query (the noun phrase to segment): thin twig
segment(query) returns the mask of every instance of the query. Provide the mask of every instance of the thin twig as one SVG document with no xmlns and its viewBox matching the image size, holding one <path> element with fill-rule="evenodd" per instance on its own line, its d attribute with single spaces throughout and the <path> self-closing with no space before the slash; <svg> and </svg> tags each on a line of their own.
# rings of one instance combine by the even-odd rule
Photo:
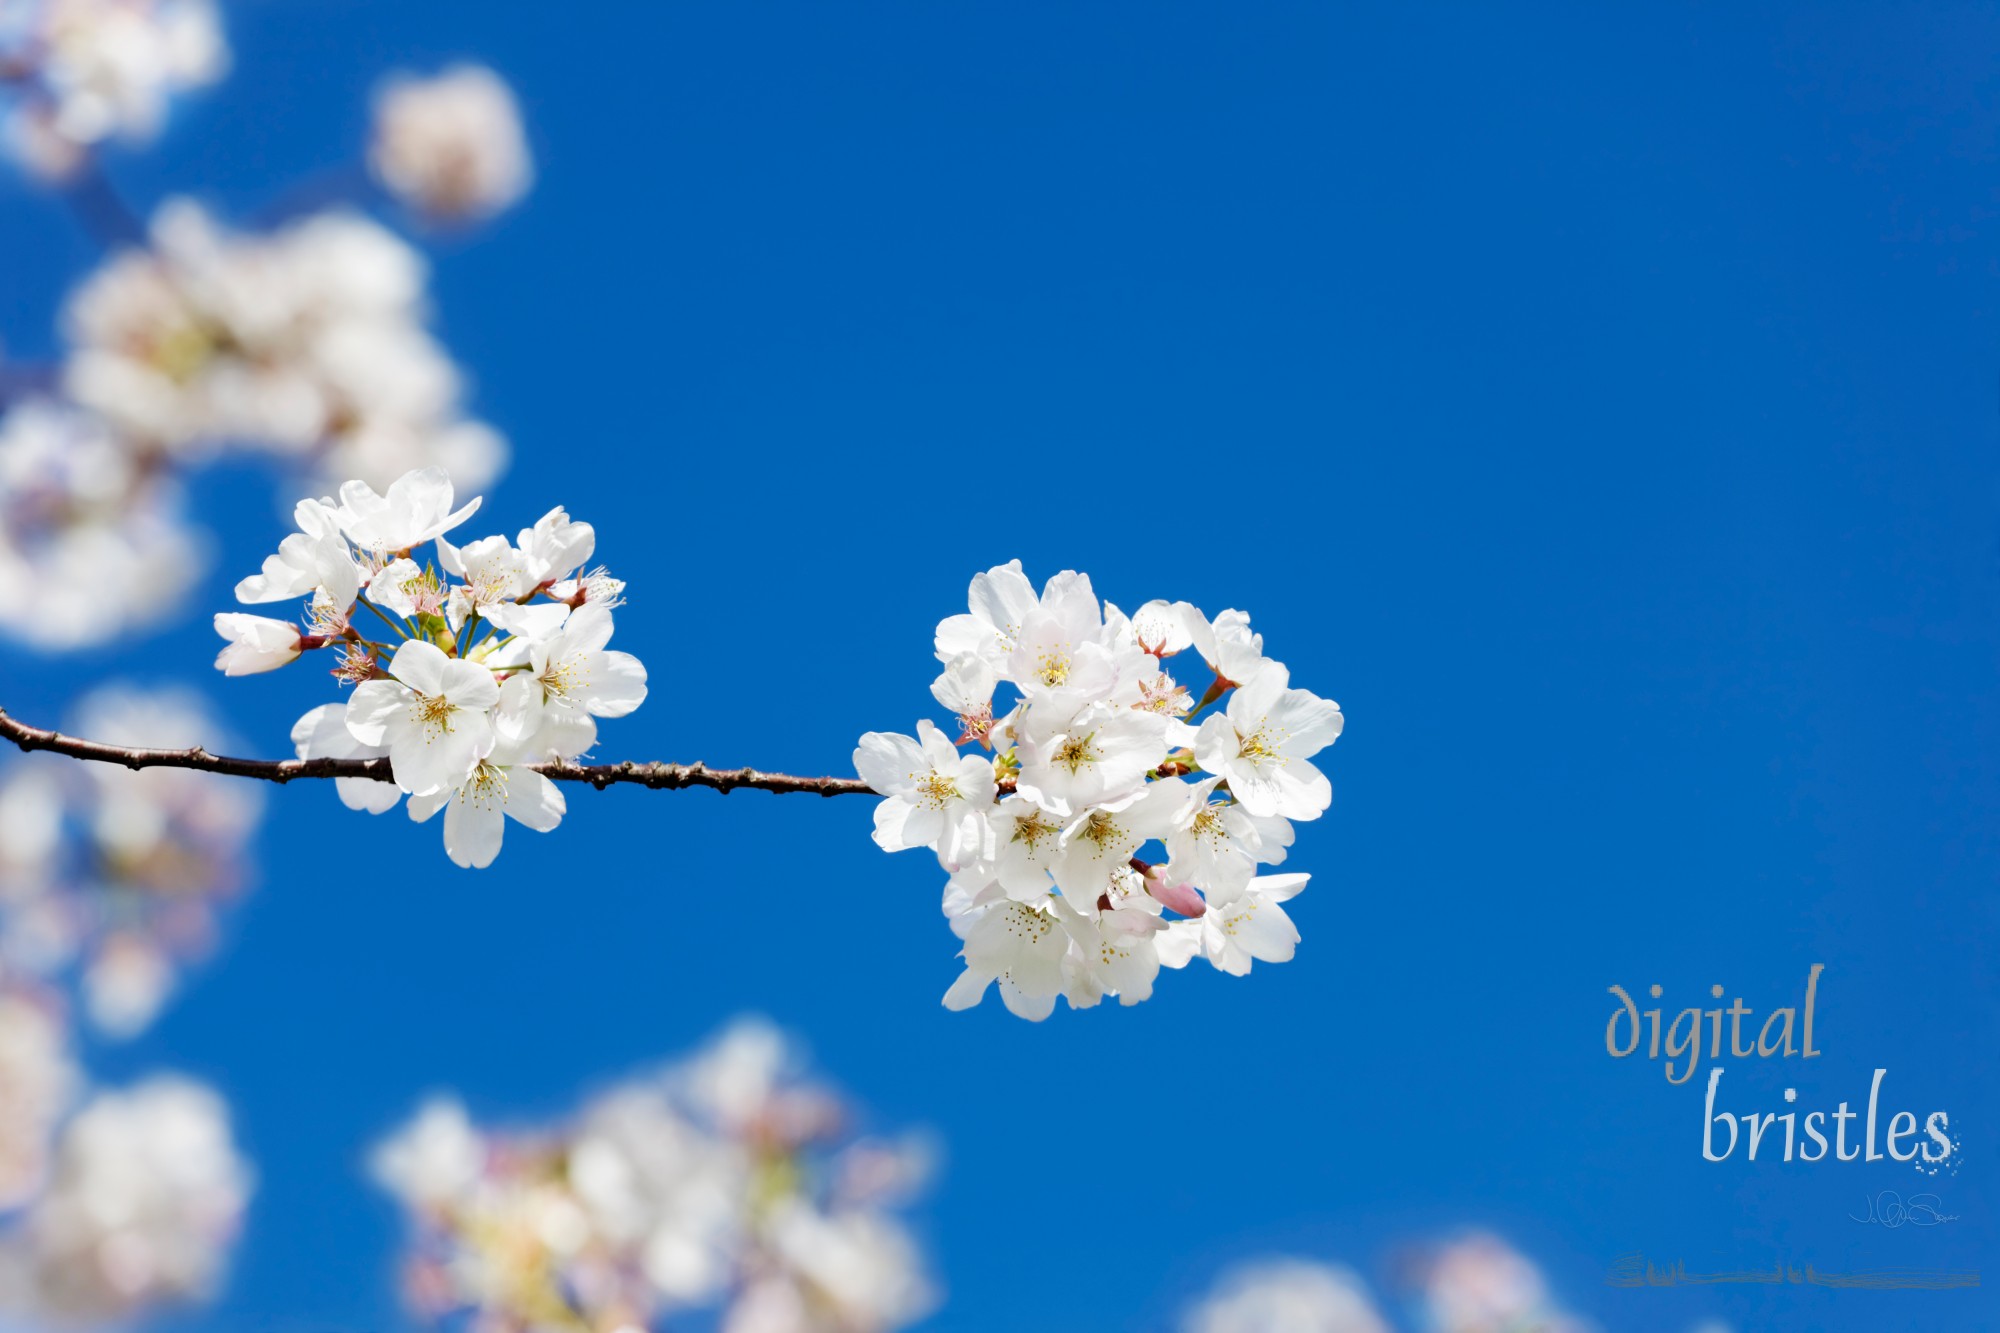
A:
<svg viewBox="0 0 2000 1333">
<path fill-rule="evenodd" d="M 93 158 L 86 161 L 60 192 L 79 220 L 95 241 L 104 247 L 115 248 L 144 244 L 147 234 L 145 222 L 125 201 L 97 161 Z"/>
<path fill-rule="evenodd" d="M 116 764 L 135 770 L 154 767 L 177 768 L 284 783 L 297 779 L 359 778 L 389 781 L 393 778 L 388 758 L 356 759 L 257 760 L 214 755 L 199 746 L 185 749 L 151 749 L 114 746 L 26 725 L 0 709 L 0 740 L 11 741 L 24 752 L 45 751 L 80 760 Z M 860 778 L 810 777 L 760 771 L 752 768 L 710 769 L 702 763 L 634 762 L 594 765 L 561 761 L 528 766 L 554 781 L 587 783 L 599 789 L 616 784 L 633 784 L 655 789 L 710 788 L 726 793 L 737 788 L 828 796 L 875 793 Z"/>
</svg>

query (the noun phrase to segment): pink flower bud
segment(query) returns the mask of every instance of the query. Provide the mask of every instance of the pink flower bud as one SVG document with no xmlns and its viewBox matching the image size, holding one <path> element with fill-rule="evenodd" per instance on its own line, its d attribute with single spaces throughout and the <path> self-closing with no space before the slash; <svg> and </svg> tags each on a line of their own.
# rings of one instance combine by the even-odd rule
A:
<svg viewBox="0 0 2000 1333">
<path fill-rule="evenodd" d="M 1206 911 L 1205 899 L 1191 886 L 1186 884 L 1169 884 L 1155 874 L 1149 874 L 1145 879 L 1146 889 L 1153 898 L 1164 906 L 1188 918 L 1202 917 Z"/>
</svg>

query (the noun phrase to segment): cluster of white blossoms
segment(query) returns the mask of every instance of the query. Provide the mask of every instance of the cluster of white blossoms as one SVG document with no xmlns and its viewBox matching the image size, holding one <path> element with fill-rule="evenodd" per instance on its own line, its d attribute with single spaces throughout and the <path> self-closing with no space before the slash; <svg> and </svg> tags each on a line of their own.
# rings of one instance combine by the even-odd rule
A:
<svg viewBox="0 0 2000 1333">
<path fill-rule="evenodd" d="M 251 841 L 264 808 L 260 789 L 219 775 L 160 768 L 136 771 L 33 754 L 13 761 L 0 774 L 0 977 L 28 978 L 80 992 L 82 1009 L 98 1032 L 125 1038 L 151 1025 L 185 967 L 209 955 L 221 931 L 221 913 L 249 884 Z M 72 714 L 77 731 L 110 744 L 172 748 L 215 742 L 226 733 L 200 700 L 185 692 L 112 686 L 88 694 Z"/>
<path fill-rule="evenodd" d="M 930 1157 L 921 1143 L 852 1138 L 846 1109 L 830 1091 L 804 1078 L 798 1053 L 767 1024 L 740 1020 L 708 1049 L 676 1065 L 610 1088 L 560 1128 L 502 1133 L 478 1129 L 455 1100 L 436 1100 L 375 1154 L 375 1174 L 409 1211 L 414 1240 L 406 1268 L 406 1297 L 421 1315 L 441 1321 L 463 1314 L 478 1333 L 637 1333 L 696 1310 L 720 1309 L 712 1325 L 727 1333 L 874 1333 L 904 1326 L 927 1314 L 937 1300 L 918 1245 L 893 1208 L 922 1186 Z"/>
<path fill-rule="evenodd" d="M 274 670 L 315 649 L 335 652 L 334 677 L 353 688 L 347 702 L 322 705 L 298 719 L 291 736 L 299 758 L 389 758 L 394 783 L 354 777 L 336 780 L 340 800 L 350 808 L 382 814 L 407 794 L 410 817 L 423 822 L 442 811 L 445 851 L 460 866 L 485 867 L 498 855 L 508 817 L 542 833 L 554 828 L 566 810 L 561 791 L 530 765 L 578 757 L 595 744 L 597 719 L 629 715 L 646 697 L 646 671 L 633 655 L 606 649 L 625 585 L 601 568 L 585 569 L 595 547 L 595 530 L 555 507 L 513 541 L 497 534 L 457 547 L 446 537 L 477 510 L 479 499 L 453 510 L 454 486 L 442 469 L 409 472 L 379 494 L 363 481 L 348 481 L 334 498 L 302 500 L 294 513 L 300 529 L 235 590 L 246 605 L 303 600 L 303 620 L 287 621 L 244 613 L 218 613 L 214 626 L 227 643 L 215 665 L 230 676 Z M 435 544 L 436 561 L 412 558 L 425 544 Z"/>
<path fill-rule="evenodd" d="M 1198 955 L 1232 975 L 1291 958 L 1299 935 L 1281 905 L 1305 887 L 1306 874 L 1259 874 L 1284 860 L 1296 821 L 1317 818 L 1331 803 L 1331 786 L 1310 759 L 1341 733 L 1338 705 L 1291 686 L 1286 666 L 1266 657 L 1245 613 L 1228 609 L 1211 619 L 1187 603 L 1149 602 L 1130 615 L 1097 600 L 1087 576 L 1066 571 L 1050 579 L 1038 597 L 1016 561 L 973 578 L 969 614 L 949 617 L 936 630 L 936 654 L 945 667 L 932 693 L 957 719 L 956 741 L 925 719 L 915 736 L 869 732 L 854 754 L 857 773 L 885 798 L 876 810 L 874 840 L 888 851 L 929 847 L 949 874 L 943 907 L 963 945 L 965 970 L 944 997 L 953 1010 L 976 1005 L 996 980 L 1009 1010 L 1033 1021 L 1049 1016 L 1059 995 L 1083 1009 L 1112 994 L 1127 1005 L 1149 998 L 1160 966 L 1179 968 Z M 995 702 L 1002 684 L 1017 697 Z M 1139 856 L 1157 842 L 1157 861 Z"/>
<path fill-rule="evenodd" d="M 20 1208 L 39 1194 L 47 1178 L 50 1151 L 57 1123 L 74 1096 L 81 1077 L 68 1049 L 68 1031 L 60 1002 L 37 987 L 0 983 L 0 1216 Z"/>
<path fill-rule="evenodd" d="M 427 264 L 409 244 L 355 210 L 335 208 L 250 231 L 230 230 L 188 199 L 170 199 L 151 212 L 142 244 L 116 250 L 70 294 L 60 317 L 67 349 L 60 366 L 9 368 L 0 385 L 9 410 L 0 420 L 0 633 L 49 652 L 103 643 L 164 618 L 204 571 L 205 536 L 182 515 L 178 477 L 193 465 L 226 448 L 274 455 L 318 491 L 353 476 L 379 486 L 415 467 L 444 466 L 465 485 L 485 485 L 505 467 L 506 441 L 465 411 L 463 375 L 428 327 Z M 44 180 L 69 179 L 104 141 L 146 142 L 157 132 L 172 94 L 219 79 L 229 61 L 213 0 L 0 0 L 0 114 L 15 156 Z M 506 84 L 485 67 L 458 66 L 430 79 L 398 74 L 378 94 L 368 158 L 380 186 L 424 218 L 470 223 L 496 214 L 524 195 L 534 175 L 518 107 Z M 140 232 L 104 178 L 88 178 L 78 201 L 102 233 Z"/>
<path fill-rule="evenodd" d="M 205 541 L 186 521 L 178 486 L 93 415 L 50 399 L 29 399 L 0 418 L 0 628 L 37 648 L 59 651 L 107 641 L 128 630 L 153 623 L 179 602 L 206 567 Z"/>
<path fill-rule="evenodd" d="M 0 1323 L 121 1323 L 155 1308 L 210 1297 L 230 1256 L 252 1184 L 250 1169 L 233 1144 L 226 1107 L 212 1090 L 179 1076 L 161 1074 L 122 1091 L 99 1092 L 86 1101 L 57 1132 L 40 1188 L 0 1224 Z"/>
<path fill-rule="evenodd" d="M 439 464 L 474 486 L 492 479 L 505 460 L 505 443 L 491 429 L 462 415 L 462 375 L 425 325 L 426 264 L 406 242 L 359 214 L 338 210 L 309 216 L 267 233 L 231 233 L 190 200 L 171 200 L 155 213 L 148 247 L 113 255 L 71 295 L 62 318 L 70 349 L 62 380 L 68 397 L 110 423 L 138 449 L 180 456 L 231 446 L 272 452 L 308 468 L 322 480 L 357 476 L 378 485 L 412 467 Z"/>
<path fill-rule="evenodd" d="M 533 178 L 532 161 L 517 102 L 509 86 L 488 67 L 460 64 L 427 78 L 404 73 L 392 76 L 376 95 L 369 163 L 381 186 L 406 206 L 430 218 L 450 222 L 484 219 L 505 210 L 527 193 Z"/>
<path fill-rule="evenodd" d="M 58 180 L 73 174 L 94 147 L 113 139 L 142 144 L 157 135 L 172 95 L 216 81 L 228 66 L 228 53 L 212 0 L 3 0 L 0 4 L 0 99 L 8 109 L 6 134 L 16 159 L 39 176 Z"/>
<path fill-rule="evenodd" d="M 1593 1326 L 1560 1307 L 1538 1266 L 1496 1236 L 1473 1231 L 1415 1254 L 1400 1276 L 1412 1287 L 1414 1326 L 1428 1333 L 1589 1333 Z M 1231 1271 L 1181 1316 L 1181 1333 L 1389 1333 L 1396 1327 L 1360 1276 L 1348 1268 L 1299 1258 L 1255 1261 Z"/>
</svg>

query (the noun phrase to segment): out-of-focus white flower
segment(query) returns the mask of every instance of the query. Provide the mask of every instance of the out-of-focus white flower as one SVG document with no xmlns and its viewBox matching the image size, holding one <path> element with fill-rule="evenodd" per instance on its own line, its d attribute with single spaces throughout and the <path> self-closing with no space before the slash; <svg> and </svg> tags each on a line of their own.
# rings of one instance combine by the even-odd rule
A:
<svg viewBox="0 0 2000 1333">
<path fill-rule="evenodd" d="M 426 1103 L 403 1130 L 377 1147 L 371 1157 L 371 1168 L 378 1182 L 395 1195 L 417 1206 L 445 1205 L 474 1184 L 486 1164 L 487 1148 L 484 1139 L 473 1127 L 462 1104 L 450 1097 L 438 1097 Z"/>
<path fill-rule="evenodd" d="M 16 156 L 37 175 L 59 179 L 73 172 L 90 148 L 114 137 L 141 144 L 158 134 L 171 95 L 216 81 L 227 68 L 228 54 L 212 0 L 12 0 L 0 8 L 0 61 L 10 72 L 8 136 Z"/>
<path fill-rule="evenodd" d="M 16 1209 L 42 1187 L 55 1125 L 76 1090 L 79 1075 L 68 1054 L 65 1026 L 53 1002 L 17 989 L 0 990 L 0 1213 Z"/>
<path fill-rule="evenodd" d="M 1303 1260 L 1267 1260 L 1243 1266 L 1225 1275 L 1210 1293 L 1182 1315 L 1181 1333 L 1392 1333 L 1361 1279 L 1347 1268 Z"/>
<path fill-rule="evenodd" d="M 185 522 L 178 490 L 92 414 L 31 398 L 0 416 L 0 633 L 40 649 L 65 650 L 96 644 L 154 623 L 172 611 L 206 568 L 206 544 Z"/>
<path fill-rule="evenodd" d="M 161 1075 L 124 1091 L 98 1094 L 61 1130 L 48 1185 L 13 1231 L 0 1239 L 0 1275 L 12 1304 L 66 1319 L 122 1320 L 156 1304 L 209 1296 L 221 1277 L 252 1183 L 250 1169 L 233 1145 L 226 1108 L 214 1091 L 182 1078 Z"/>
<path fill-rule="evenodd" d="M 115 1036 L 133 1036 L 151 1024 L 177 982 L 172 961 L 162 945 L 136 930 L 117 930 L 104 937 L 82 975 L 82 990 L 89 1017 L 98 1029 Z"/>
<path fill-rule="evenodd" d="M 919 1252 L 909 1232 L 893 1219 L 875 1212 L 822 1212 L 794 1197 L 777 1204 L 765 1226 L 770 1255 L 768 1270 L 754 1276 L 721 1325 L 726 1333 L 838 1333 L 899 1328 L 929 1313 L 937 1304 L 938 1293 L 924 1275 Z"/>
<path fill-rule="evenodd" d="M 418 1312 L 439 1319 L 465 1311 L 480 1328 L 640 1330 L 701 1307 L 721 1306 L 720 1327 L 745 1333 L 886 1333 L 928 1313 L 936 1298 L 918 1247 L 905 1226 L 882 1206 L 888 1190 L 832 1189 L 825 1184 L 882 1175 L 882 1147 L 846 1141 L 837 1099 L 803 1077 L 799 1054 L 766 1024 L 741 1023 L 692 1059 L 614 1087 L 590 1102 L 572 1123 L 529 1132 L 482 1132 L 451 1101 L 435 1101 L 375 1155 L 376 1175 L 408 1208 L 414 1238 L 407 1289 Z M 892 1174 L 905 1174 L 917 1159 L 905 1154 Z"/>
<path fill-rule="evenodd" d="M 219 908 L 243 889 L 248 877 L 247 848 L 263 808 L 258 786 L 193 771 L 159 768 L 136 771 L 27 756 L 0 769 L 0 972 L 39 977 L 56 984 L 73 978 L 81 993 L 81 1009 L 101 1031 L 123 1037 L 147 1027 L 170 992 L 179 966 L 207 955 L 217 932 Z M 170 748 L 227 742 L 218 722 L 194 695 L 110 686 L 86 697 L 73 716 L 71 729 L 113 745 Z"/>
<path fill-rule="evenodd" d="M 972 578 L 967 611 L 939 623 L 933 645 L 944 668 L 932 693 L 959 721 L 956 745 L 926 719 L 918 724 L 918 738 L 870 732 L 853 755 L 858 774 L 880 795 L 874 838 L 888 851 L 926 846 L 950 875 L 943 902 L 966 966 L 943 999 L 954 1010 L 976 1005 L 996 981 L 1008 1010 L 1032 1021 L 1047 1017 L 1059 995 L 1081 1009 L 1114 994 L 1127 1006 L 1150 996 L 1159 967 L 1181 967 L 1198 955 L 1231 974 L 1291 958 L 1299 935 L 1281 906 L 1307 882 L 1304 875 L 1256 877 L 1257 867 L 1283 862 L 1294 836 L 1290 820 L 1316 818 L 1331 802 L 1330 783 L 1308 760 L 1341 733 L 1339 707 L 1290 685 L 1285 666 L 1267 659 L 1245 612 L 1230 610 L 1210 621 L 1188 602 L 1147 601 L 1133 617 L 1097 599 L 1088 576 L 1063 570 L 1036 592 L 1016 560 Z M 1190 648 L 1214 671 L 1199 699 L 1168 669 L 1199 668 Z M 1195 729 L 1192 718 L 1226 699 L 1225 709 Z M 967 744 L 991 754 L 960 755 Z"/>
<path fill-rule="evenodd" d="M 171 200 L 156 211 L 147 248 L 115 254 L 71 294 L 62 317 L 71 352 L 64 369 L 64 389 L 146 449 L 182 455 L 225 445 L 259 449 L 297 460 L 325 479 L 356 477 L 380 485 L 428 462 L 451 465 L 461 483 L 489 481 L 505 451 L 483 426 L 466 436 L 458 369 L 424 327 L 425 262 L 407 244 L 365 217 L 338 211 L 309 216 L 265 234 L 229 232 L 189 200 Z"/>
<path fill-rule="evenodd" d="M 369 163 L 383 185 L 409 207 L 441 220 L 458 221 L 492 216 L 519 201 L 532 183 L 533 169 L 516 99 L 507 84 L 488 67 L 460 64 L 428 78 L 407 74 L 393 75 L 376 95 Z"/>
<path fill-rule="evenodd" d="M 1436 1333 L 1509 1333 L 1521 1329 L 1533 1329 L 1540 1333 L 1589 1333 L 1589 1325 L 1558 1307 L 1539 1268 L 1496 1235 L 1474 1231 L 1432 1251 L 1422 1265 L 1421 1291 L 1427 1328 Z"/>
</svg>

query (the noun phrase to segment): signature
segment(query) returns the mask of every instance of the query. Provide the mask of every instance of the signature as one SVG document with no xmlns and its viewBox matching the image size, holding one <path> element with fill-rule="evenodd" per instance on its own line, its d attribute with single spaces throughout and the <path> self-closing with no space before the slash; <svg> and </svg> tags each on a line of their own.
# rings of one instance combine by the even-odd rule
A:
<svg viewBox="0 0 2000 1333">
<path fill-rule="evenodd" d="M 1912 1195 L 1907 1201 L 1896 1191 L 1884 1191 L 1864 1199 L 1865 1216 L 1850 1215 L 1850 1219 L 1859 1223 L 1880 1225 L 1888 1229 L 1896 1229 L 1906 1225 L 1928 1227 L 1957 1220 L 1959 1215 L 1943 1213 L 1940 1198 L 1933 1194 Z"/>
</svg>

